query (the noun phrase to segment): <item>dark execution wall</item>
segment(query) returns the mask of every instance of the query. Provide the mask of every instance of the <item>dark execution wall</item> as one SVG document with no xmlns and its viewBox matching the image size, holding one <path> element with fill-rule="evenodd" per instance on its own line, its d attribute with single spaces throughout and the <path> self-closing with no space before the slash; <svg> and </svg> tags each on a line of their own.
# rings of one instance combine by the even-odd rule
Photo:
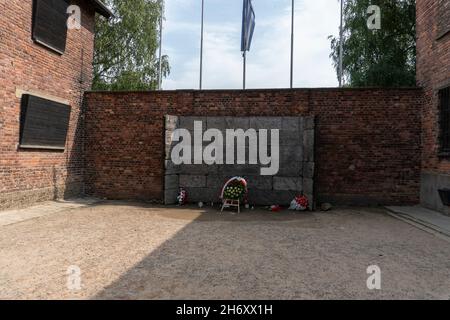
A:
<svg viewBox="0 0 450 320">
<path fill-rule="evenodd" d="M 166 152 L 165 165 L 164 201 L 167 205 L 176 203 L 180 187 L 187 191 L 188 201 L 209 203 L 218 201 L 224 184 L 232 177 L 240 176 L 246 179 L 248 188 L 248 202 L 255 205 L 289 204 L 297 195 L 304 194 L 309 200 L 313 209 L 314 163 L 315 118 L 311 116 L 307 117 L 206 117 L 173 116 L 167 115 L 165 119 L 165 148 Z M 188 141 L 183 142 L 183 138 L 176 134 L 177 130 L 183 130 Z M 196 136 L 196 130 L 206 138 L 200 137 Z M 200 127 L 194 130 L 195 122 Z"/>
</svg>

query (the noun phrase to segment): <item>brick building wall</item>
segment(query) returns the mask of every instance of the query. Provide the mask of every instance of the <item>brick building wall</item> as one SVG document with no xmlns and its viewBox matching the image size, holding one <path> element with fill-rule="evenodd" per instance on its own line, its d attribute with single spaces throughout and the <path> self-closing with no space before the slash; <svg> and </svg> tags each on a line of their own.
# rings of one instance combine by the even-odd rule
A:
<svg viewBox="0 0 450 320">
<path fill-rule="evenodd" d="M 447 0 L 417 0 L 417 7 L 417 75 L 418 85 L 425 89 L 338 89 L 219 91 L 177 91 L 142 93 L 90 93 L 86 94 L 88 114 L 85 133 L 81 104 L 84 90 L 89 89 L 91 83 L 93 46 L 94 8 L 89 0 L 72 0 L 82 8 L 82 29 L 68 31 L 66 53 L 61 56 L 33 42 L 31 38 L 32 0 L 0 0 L 0 119 L 0 208 L 29 204 L 36 201 L 82 193 L 85 188 L 88 193 L 116 199 L 140 199 L 161 201 L 163 197 L 164 115 L 257 116 L 294 116 L 317 115 L 317 167 L 316 188 L 320 201 L 358 204 L 373 203 L 414 203 L 418 201 L 420 174 L 422 164 L 422 204 L 436 208 L 436 203 L 427 203 L 430 195 L 436 196 L 437 183 L 450 186 L 450 159 L 438 156 L 438 108 L 437 89 L 450 84 L 450 33 L 446 33 L 448 12 L 441 9 Z M 19 150 L 19 134 L 20 96 L 24 91 L 68 102 L 72 108 L 66 151 L 61 152 Z"/>
<path fill-rule="evenodd" d="M 315 189 L 319 201 L 330 201 L 334 203 L 361 204 L 411 204 L 419 202 L 421 110 L 422 91 L 418 89 L 306 89 L 278 90 L 245 90 L 134 92 L 122 93 L 86 92 L 86 187 L 88 193 L 105 198 L 120 199 L 163 200 L 164 168 L 164 115 L 207 116 L 316 116 L 316 168 Z"/>
<path fill-rule="evenodd" d="M 68 30 L 66 51 L 62 56 L 32 41 L 32 0 L 0 0 L 0 173 L 0 208 L 25 205 L 30 203 L 83 192 L 83 173 L 81 113 L 80 108 L 83 92 L 91 87 L 94 34 L 94 9 L 89 0 L 76 0 L 71 2 L 82 8 L 82 30 Z M 39 150 L 22 150 L 18 149 L 19 139 L 20 96 L 22 92 L 29 92 L 65 102 L 71 106 L 72 111 L 65 153 Z"/>
<path fill-rule="evenodd" d="M 450 188 L 450 157 L 439 157 L 439 123 L 438 90 L 444 87 L 450 86 L 450 5 L 447 0 L 417 0 L 417 85 L 424 88 L 424 96 L 422 126 L 422 168 L 421 201 L 423 205 L 446 213 L 450 213 L 448 209 L 443 206 L 438 196 L 437 189 L 444 187 Z"/>
</svg>

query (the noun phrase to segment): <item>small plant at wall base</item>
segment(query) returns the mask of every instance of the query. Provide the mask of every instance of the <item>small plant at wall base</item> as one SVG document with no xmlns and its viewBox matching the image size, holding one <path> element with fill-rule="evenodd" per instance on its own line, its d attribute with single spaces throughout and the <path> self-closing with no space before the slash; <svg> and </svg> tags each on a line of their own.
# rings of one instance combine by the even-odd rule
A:
<svg viewBox="0 0 450 320">
<path fill-rule="evenodd" d="M 390 87 L 415 86 L 416 48 L 415 13 L 415 0 L 345 0 L 343 16 L 344 23 L 343 32 L 343 78 L 346 86 L 355 87 L 367 87 L 371 86 Z M 380 6 L 381 26 L 379 30 L 372 30 L 367 27 L 368 16 L 367 9 L 372 5 Z M 330 36 L 332 52 L 330 56 L 333 60 L 336 71 L 339 72 L 339 37 Z"/>
<path fill-rule="evenodd" d="M 135 0 L 105 0 L 105 4 L 114 12 L 115 17 L 109 20 L 96 16 L 94 60 L 93 64 L 94 68 L 93 89 L 117 91 L 126 90 L 155 90 L 158 86 L 159 59 L 157 53 L 159 42 L 159 20 L 162 14 L 162 6 L 161 1 Z M 162 73 L 165 78 L 170 71 L 168 56 L 162 56 Z"/>
</svg>

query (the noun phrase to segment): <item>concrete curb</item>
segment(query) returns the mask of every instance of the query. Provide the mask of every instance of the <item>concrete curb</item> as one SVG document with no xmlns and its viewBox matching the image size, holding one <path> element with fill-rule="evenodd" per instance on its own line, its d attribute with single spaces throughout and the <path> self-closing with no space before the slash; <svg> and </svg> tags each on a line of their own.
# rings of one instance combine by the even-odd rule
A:
<svg viewBox="0 0 450 320">
<path fill-rule="evenodd" d="M 401 214 L 387 207 L 385 207 L 387 214 L 397 219 L 407 223 L 426 232 L 434 235 L 450 243 L 450 233 L 442 229 L 437 226 L 404 214 Z"/>
</svg>

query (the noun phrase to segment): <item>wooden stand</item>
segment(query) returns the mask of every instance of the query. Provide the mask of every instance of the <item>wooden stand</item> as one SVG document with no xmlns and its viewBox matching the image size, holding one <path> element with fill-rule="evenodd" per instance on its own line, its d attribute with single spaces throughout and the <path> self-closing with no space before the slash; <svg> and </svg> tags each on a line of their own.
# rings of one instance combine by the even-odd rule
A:
<svg viewBox="0 0 450 320">
<path fill-rule="evenodd" d="M 225 208 L 237 207 L 239 215 L 240 213 L 240 200 L 224 199 L 223 200 L 223 205 L 221 211 L 222 212 L 223 212 Z"/>
</svg>

